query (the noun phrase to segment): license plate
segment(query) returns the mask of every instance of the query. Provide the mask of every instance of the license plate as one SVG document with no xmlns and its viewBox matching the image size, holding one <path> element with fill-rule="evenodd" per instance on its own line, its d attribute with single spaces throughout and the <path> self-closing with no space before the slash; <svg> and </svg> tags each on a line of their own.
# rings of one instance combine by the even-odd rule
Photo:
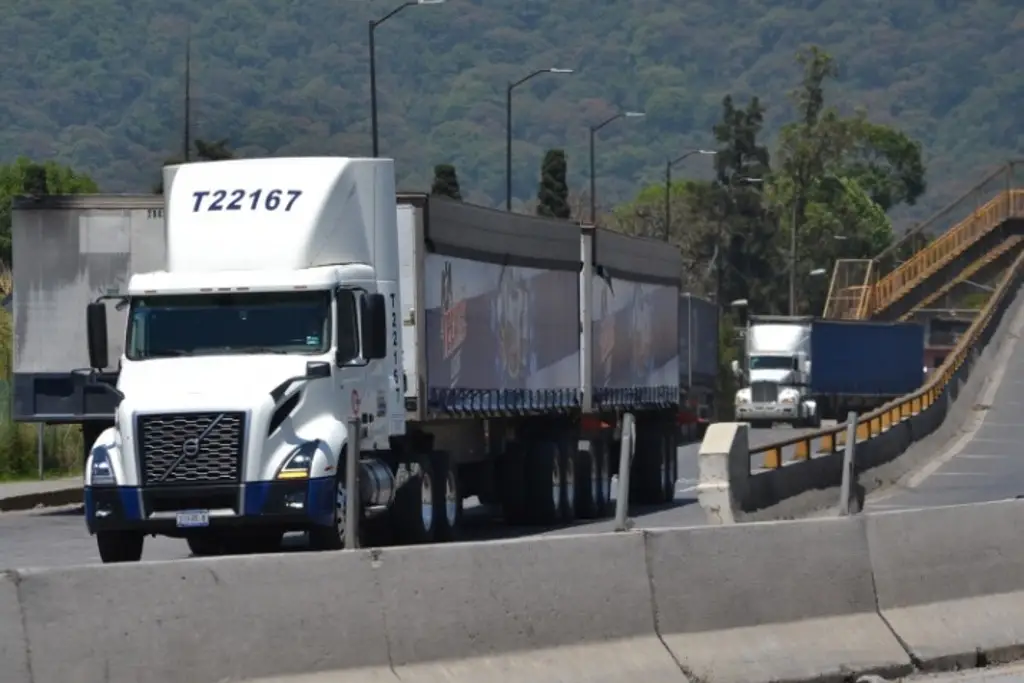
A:
<svg viewBox="0 0 1024 683">
<path fill-rule="evenodd" d="M 176 518 L 177 528 L 196 528 L 209 526 L 209 511 L 183 511 L 177 513 Z"/>
</svg>

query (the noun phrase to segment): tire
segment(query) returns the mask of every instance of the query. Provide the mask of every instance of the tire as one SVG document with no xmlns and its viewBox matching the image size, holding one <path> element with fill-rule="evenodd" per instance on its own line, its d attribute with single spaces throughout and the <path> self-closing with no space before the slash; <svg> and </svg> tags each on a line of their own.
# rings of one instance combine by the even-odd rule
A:
<svg viewBox="0 0 1024 683">
<path fill-rule="evenodd" d="M 598 495 L 595 501 L 596 514 L 599 519 L 611 515 L 612 473 L 612 465 L 611 460 L 613 456 L 612 441 L 607 438 L 602 438 L 593 442 L 595 463 L 598 470 Z"/>
<path fill-rule="evenodd" d="M 676 432 L 668 425 L 662 436 L 664 466 L 663 471 L 663 482 L 662 503 L 669 503 L 673 501 L 675 497 L 676 482 L 678 477 L 677 468 L 677 447 L 678 441 Z"/>
<path fill-rule="evenodd" d="M 528 506 L 527 512 L 529 521 L 535 525 L 552 526 L 561 520 L 561 510 L 565 497 L 562 482 L 562 459 L 560 450 L 555 442 L 546 440 L 536 442 L 527 457 L 526 478 L 526 486 Z"/>
<path fill-rule="evenodd" d="M 630 474 L 630 503 L 645 505 L 657 504 L 662 503 L 664 474 L 664 449 L 660 435 L 653 431 L 653 426 L 644 425 L 637 428 L 637 445 Z"/>
<path fill-rule="evenodd" d="M 458 468 L 447 452 L 436 452 L 431 454 L 431 459 L 434 475 L 438 484 L 435 488 L 434 506 L 435 532 L 435 540 L 442 543 L 457 540 L 460 531 L 463 509 L 462 492 L 458 474 Z"/>
<path fill-rule="evenodd" d="M 578 476 L 579 455 L 577 451 L 578 441 L 574 440 L 563 439 L 559 445 L 559 467 L 562 474 L 561 481 L 560 501 L 558 515 L 560 522 L 567 525 L 572 524 L 576 518 L 576 508 L 579 491 L 577 486 Z"/>
<path fill-rule="evenodd" d="M 418 455 L 405 464 L 410 468 L 410 477 L 398 488 L 391 513 L 392 525 L 395 539 L 400 543 L 412 545 L 430 543 L 435 540 L 438 504 L 437 482 L 431 456 Z"/>
<path fill-rule="evenodd" d="M 576 486 L 575 491 L 576 517 L 580 519 L 597 519 L 600 515 L 598 504 L 601 485 L 601 474 L 595 452 L 595 445 L 592 441 L 589 450 L 581 450 L 577 452 L 576 473 Z"/>
<path fill-rule="evenodd" d="M 335 477 L 335 505 L 331 526 L 313 526 L 308 533 L 310 549 L 320 551 L 329 551 L 340 550 L 346 547 L 345 529 L 346 523 L 346 493 L 345 478 L 347 451 L 345 455 L 339 460 Z"/>
<path fill-rule="evenodd" d="M 225 550 L 222 541 L 218 536 L 206 535 L 192 535 L 185 538 L 191 554 L 196 557 L 209 557 L 224 554 Z"/>
<path fill-rule="evenodd" d="M 513 526 L 520 526 L 529 523 L 528 507 L 527 478 L 527 451 L 522 442 L 513 442 L 507 443 L 505 451 L 500 458 L 501 477 L 500 484 L 501 503 L 506 524 Z"/>
<path fill-rule="evenodd" d="M 99 531 L 96 535 L 99 554 L 103 563 L 120 563 L 137 562 L 141 560 L 145 538 L 141 532 L 129 531 Z"/>
</svg>

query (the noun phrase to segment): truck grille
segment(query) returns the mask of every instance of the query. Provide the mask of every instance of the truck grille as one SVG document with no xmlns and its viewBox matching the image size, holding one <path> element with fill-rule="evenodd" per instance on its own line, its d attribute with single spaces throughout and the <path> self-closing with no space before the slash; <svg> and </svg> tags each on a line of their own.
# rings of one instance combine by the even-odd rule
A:
<svg viewBox="0 0 1024 683">
<path fill-rule="evenodd" d="M 245 414 L 241 412 L 209 413 L 193 413 L 146 415 L 137 417 L 137 429 L 142 479 L 144 486 L 207 483 L 239 483 L 244 444 Z"/>
<path fill-rule="evenodd" d="M 774 382 L 753 382 L 751 385 L 751 401 L 754 403 L 773 403 L 777 401 L 778 393 L 778 384 Z"/>
</svg>

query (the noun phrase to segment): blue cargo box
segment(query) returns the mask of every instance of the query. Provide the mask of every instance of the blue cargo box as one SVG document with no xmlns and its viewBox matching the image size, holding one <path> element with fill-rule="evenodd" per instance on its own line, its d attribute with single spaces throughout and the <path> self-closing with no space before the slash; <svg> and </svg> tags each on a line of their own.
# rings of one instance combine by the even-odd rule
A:
<svg viewBox="0 0 1024 683">
<path fill-rule="evenodd" d="M 923 382 L 925 335 L 923 326 L 915 323 L 895 323 L 821 320 L 813 323 L 811 339 L 811 390 L 816 395 L 898 396 L 916 391 Z"/>
</svg>

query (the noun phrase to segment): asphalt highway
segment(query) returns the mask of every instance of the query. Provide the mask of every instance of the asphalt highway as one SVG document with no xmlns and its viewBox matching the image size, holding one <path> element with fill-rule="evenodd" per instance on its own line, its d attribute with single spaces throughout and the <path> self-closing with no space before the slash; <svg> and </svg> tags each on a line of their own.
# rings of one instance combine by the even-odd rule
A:
<svg viewBox="0 0 1024 683">
<path fill-rule="evenodd" d="M 0 569 L 11 568 L 69 566 L 99 562 L 95 541 L 86 530 L 80 506 L 46 510 L 0 513 Z M 653 508 L 637 508 L 630 511 L 637 528 L 656 528 L 704 525 L 704 515 L 697 504 L 695 491 L 698 473 L 697 458 L 700 444 L 691 444 L 678 449 L 678 479 L 675 501 L 670 505 Z M 541 534 L 589 533 L 613 530 L 613 520 L 583 523 L 567 528 L 549 530 L 509 527 L 490 517 L 488 511 L 475 504 L 474 498 L 466 501 L 465 540 L 479 540 Z M 184 540 L 148 537 L 142 560 L 165 560 L 188 558 L 189 552 Z M 775 429 L 752 430 L 749 438 L 752 448 L 807 432 L 780 426 Z M 305 540 L 300 537 L 285 539 L 285 548 L 302 549 Z"/>
<path fill-rule="evenodd" d="M 1018 353 L 1020 332 L 1024 330 L 1024 308 L 1012 325 L 1006 342 L 994 359 L 988 383 L 982 390 L 959 436 L 955 438 L 925 466 L 895 486 L 866 500 L 865 511 L 896 510 L 993 501 L 1024 496 L 1024 372 L 1024 358 Z"/>
</svg>

